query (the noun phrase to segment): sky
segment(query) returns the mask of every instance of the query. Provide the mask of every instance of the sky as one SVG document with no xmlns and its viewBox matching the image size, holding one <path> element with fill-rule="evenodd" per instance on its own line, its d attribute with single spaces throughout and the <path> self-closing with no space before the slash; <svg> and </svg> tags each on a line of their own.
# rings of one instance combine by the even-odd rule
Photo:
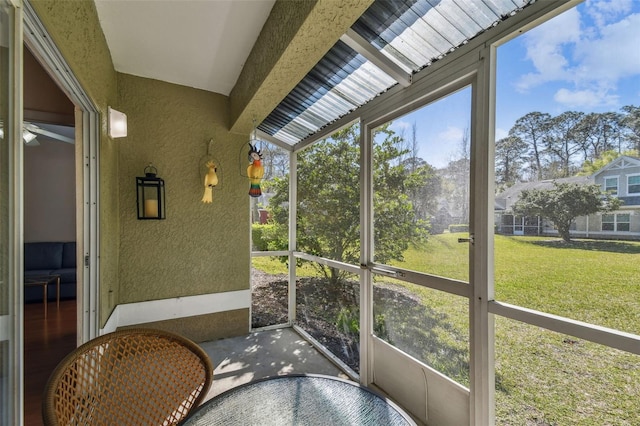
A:
<svg viewBox="0 0 640 426">
<path fill-rule="evenodd" d="M 588 0 L 499 47 L 497 56 L 496 139 L 504 138 L 517 119 L 533 111 L 548 113 L 554 116 L 566 111 L 595 112 L 619 111 L 625 105 L 640 105 L 640 0 Z M 436 167 L 443 167 L 460 152 L 461 141 L 470 124 L 471 90 L 465 89 L 396 120 L 391 127 L 398 132 L 404 131 L 406 137 L 410 137 L 413 123 L 417 125 L 417 138 L 421 145 L 420 156 Z"/>
</svg>

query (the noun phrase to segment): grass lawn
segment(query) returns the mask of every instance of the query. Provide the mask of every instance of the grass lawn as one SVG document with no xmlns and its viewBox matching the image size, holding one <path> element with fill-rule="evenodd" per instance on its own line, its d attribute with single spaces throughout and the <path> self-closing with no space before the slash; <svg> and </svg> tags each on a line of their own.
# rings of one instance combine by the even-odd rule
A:
<svg viewBox="0 0 640 426">
<path fill-rule="evenodd" d="M 640 356 L 634 355 L 497 316 L 495 353 L 496 387 L 496 424 L 506 425 L 640 425 Z M 497 300 L 635 334 L 640 334 L 640 242 L 621 242 L 580 240 L 567 244 L 553 238 L 495 236 L 495 295 Z M 461 383 L 468 386 L 468 300 L 406 283 L 400 284 L 423 301 L 426 316 L 437 319 L 428 330 L 424 330 L 424 340 L 431 348 L 435 339 L 446 351 L 414 347 L 412 354 L 432 366 L 436 366 Z M 443 234 L 430 237 L 426 245 L 408 250 L 403 261 L 394 264 L 409 269 L 468 281 L 468 244 L 459 244 L 456 239 L 464 234 Z M 254 266 L 275 273 L 286 273 L 285 265 L 266 258 L 254 258 Z M 413 338 L 402 341 L 402 330 L 393 338 L 394 327 L 405 327 L 389 323 L 389 336 L 397 346 L 410 345 L 420 339 Z M 451 353 L 466 355 L 467 363 L 449 360 Z"/>
<path fill-rule="evenodd" d="M 496 320 L 496 416 L 498 425 L 640 425 L 640 357 L 507 319 L 499 316 Z M 619 242 L 580 240 L 566 244 L 557 239 L 534 237 L 518 237 L 496 236 L 494 242 L 495 296 L 497 300 L 636 334 L 640 332 L 640 242 Z M 395 264 L 411 269 L 468 281 L 467 245 L 457 243 L 458 233 L 433 236 L 424 247 L 409 249 L 403 261 Z M 451 297 L 431 290 L 419 290 L 425 304 L 448 315 L 450 323 L 462 333 L 468 325 L 466 315 L 449 315 L 459 309 L 457 302 L 451 302 Z"/>
</svg>

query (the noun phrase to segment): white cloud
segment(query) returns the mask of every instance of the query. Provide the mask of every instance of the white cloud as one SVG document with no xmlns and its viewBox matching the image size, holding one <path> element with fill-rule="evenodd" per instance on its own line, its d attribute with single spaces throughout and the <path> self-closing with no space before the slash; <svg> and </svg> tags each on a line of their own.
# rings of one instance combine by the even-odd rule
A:
<svg viewBox="0 0 640 426">
<path fill-rule="evenodd" d="M 508 135 L 508 130 L 506 130 L 502 128 L 496 128 L 495 131 L 495 139 L 496 141 L 507 137 Z"/>
<path fill-rule="evenodd" d="M 621 78 L 640 74 L 640 47 L 638 43 L 640 39 L 640 14 L 634 14 L 616 23 L 602 27 L 600 33 L 600 37 L 584 41 L 576 46 L 575 59 L 580 63 L 576 68 L 576 76 L 581 84 L 587 84 L 597 81 L 602 81 L 602 85 L 614 87 L 616 82 Z"/>
<path fill-rule="evenodd" d="M 455 153 L 460 150 L 462 139 L 466 130 L 459 127 L 449 126 L 442 130 L 436 133 L 431 133 L 427 132 L 423 137 L 418 137 L 421 141 L 419 156 L 427 161 L 431 165 L 438 168 L 446 166 L 449 161 L 455 157 Z"/>
<path fill-rule="evenodd" d="M 640 75 L 640 49 L 638 45 L 640 38 L 640 14 L 629 14 L 633 7 L 633 0 L 614 0 L 594 1 L 586 1 L 583 8 L 574 8 L 523 35 L 523 42 L 527 52 L 526 56 L 533 66 L 534 71 L 522 75 L 516 83 L 516 88 L 522 94 L 548 82 L 565 86 L 556 90 L 554 100 L 564 106 L 573 107 L 613 106 L 620 97 L 615 94 L 621 79 Z M 593 21 L 593 26 L 587 26 L 586 16 L 580 16 L 579 9 Z"/>
<path fill-rule="evenodd" d="M 586 3 L 586 12 L 593 20 L 597 26 L 603 26 L 608 22 L 621 14 L 626 14 L 632 10 L 632 0 L 588 0 Z"/>
<path fill-rule="evenodd" d="M 392 126 L 393 129 L 396 130 L 402 130 L 412 128 L 410 127 L 414 124 L 406 121 L 398 120 L 400 121 L 393 121 Z"/>
<path fill-rule="evenodd" d="M 464 130 L 458 127 L 448 126 L 447 129 L 437 134 L 437 139 L 443 142 L 459 144 L 461 142 L 464 135 Z"/>
<path fill-rule="evenodd" d="M 618 97 L 614 95 L 608 95 L 600 93 L 596 91 L 588 90 L 571 90 L 564 88 L 557 90 L 554 96 L 554 100 L 558 103 L 569 108 L 576 108 L 580 109 L 587 108 L 592 108 L 603 105 L 616 105 Z"/>
<path fill-rule="evenodd" d="M 543 25 L 535 28 L 523 36 L 526 50 L 526 58 L 532 62 L 535 72 L 523 75 L 516 85 L 517 90 L 524 92 L 546 82 L 556 80 L 563 80 L 569 77 L 567 70 L 569 62 L 563 53 L 563 46 L 578 41 L 580 36 L 580 17 L 576 9 L 574 8 L 554 18 Z"/>
</svg>

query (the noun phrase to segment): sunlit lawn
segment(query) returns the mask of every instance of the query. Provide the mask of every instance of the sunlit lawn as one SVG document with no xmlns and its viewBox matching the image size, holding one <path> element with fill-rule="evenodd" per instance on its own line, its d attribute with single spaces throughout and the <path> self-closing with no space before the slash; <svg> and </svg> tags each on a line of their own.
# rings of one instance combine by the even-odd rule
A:
<svg viewBox="0 0 640 426">
<path fill-rule="evenodd" d="M 521 425 L 529 424 L 586 425 L 640 425 L 640 357 L 507 319 L 498 317 L 496 321 L 496 415 L 498 424 Z M 495 236 L 495 296 L 496 300 L 636 334 L 640 334 L 640 243 L 581 240 L 566 244 L 556 239 L 533 237 L 515 237 Z M 432 237 L 424 247 L 411 249 L 406 253 L 404 262 L 396 263 L 406 268 L 468 281 L 468 245 L 456 242 L 460 234 L 443 234 Z M 459 312 L 459 305 L 451 302 L 451 297 L 429 290 L 419 290 L 426 304 L 446 312 Z M 462 329 L 468 326 L 466 313 L 449 315 L 450 323 Z"/>
<path fill-rule="evenodd" d="M 640 425 L 640 356 L 634 355 L 497 316 L 496 321 L 496 424 L 515 425 Z M 640 242 L 621 242 L 581 240 L 566 244 L 555 238 L 496 236 L 494 241 L 495 293 L 496 300 L 640 335 Z M 408 269 L 468 281 L 468 244 L 456 241 L 464 234 L 444 234 L 431 237 L 425 246 L 408 250 L 403 261 L 394 263 Z M 437 291 L 409 285 L 411 292 L 419 296 L 427 308 L 446 319 L 433 331 L 447 347 L 468 352 L 468 306 L 466 300 Z M 254 266 L 272 273 L 286 273 L 286 266 L 269 258 L 254 258 Z M 468 372 L 449 373 L 464 385 L 468 386 Z M 428 353 L 423 360 L 433 366 L 447 365 L 447 360 L 430 359 Z M 441 325 L 447 322 L 455 331 Z M 308 273 L 304 269 L 298 273 L 302 276 Z"/>
</svg>

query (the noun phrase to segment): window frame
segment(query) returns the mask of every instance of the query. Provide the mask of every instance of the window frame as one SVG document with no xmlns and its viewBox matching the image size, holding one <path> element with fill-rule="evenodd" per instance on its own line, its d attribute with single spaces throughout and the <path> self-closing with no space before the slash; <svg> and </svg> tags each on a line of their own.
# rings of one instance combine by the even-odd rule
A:
<svg viewBox="0 0 640 426">
<path fill-rule="evenodd" d="M 603 179 L 603 188 L 604 192 L 608 192 L 612 195 L 618 195 L 619 191 L 619 176 L 605 176 Z M 611 190 L 611 185 L 610 187 L 607 183 L 608 180 L 614 180 L 615 178 L 615 189 Z"/>
<path fill-rule="evenodd" d="M 412 84 L 407 89 L 396 85 L 372 101 L 330 124 L 311 137 L 298 143 L 293 147 L 291 169 L 295 174 L 295 160 L 297 152 L 355 120 L 361 120 L 361 262 L 359 269 L 361 276 L 361 360 L 359 381 L 366 385 L 375 384 L 373 367 L 379 359 L 376 351 L 379 345 L 372 331 L 372 297 L 371 284 L 374 273 L 383 274 L 468 298 L 472 340 L 470 364 L 472 368 L 470 389 L 464 390 L 469 404 L 470 424 L 494 424 L 495 397 L 494 318 L 498 316 L 640 355 L 639 336 L 530 309 L 496 300 L 493 287 L 493 226 L 494 204 L 492 163 L 495 147 L 495 59 L 497 46 L 509 41 L 528 29 L 578 4 L 578 0 L 569 0 L 559 6 L 554 2 L 536 2 L 518 20 L 501 22 L 496 33 L 489 31 L 469 42 L 465 49 L 448 55 L 430 66 L 428 73 L 415 74 Z M 476 189 L 470 224 L 474 233 L 472 261 L 474 274 L 470 279 L 472 286 L 465 283 L 446 285 L 439 279 L 427 279 L 421 274 L 395 267 L 373 264 L 372 195 L 372 159 L 370 130 L 381 124 L 418 108 L 469 82 L 474 85 L 471 129 L 472 163 L 472 181 Z M 305 259 L 328 263 L 333 261 L 295 251 L 295 235 L 290 241 L 290 280 L 295 281 L 295 259 Z M 296 201 L 295 196 L 290 199 L 291 228 L 295 227 L 295 209 Z M 416 362 L 406 357 L 401 360 L 409 365 Z M 359 267 L 352 265 L 342 265 L 347 269 Z M 392 388 L 389 395 L 398 397 Z"/>
<path fill-rule="evenodd" d="M 601 232 L 630 232 L 631 216 L 631 212 L 614 212 L 602 214 L 601 225 Z M 626 224 L 628 229 L 624 230 L 619 229 L 620 225 L 625 225 Z M 611 225 L 612 229 L 604 229 L 604 224 Z M 623 216 L 627 216 L 626 220 L 619 220 Z M 610 216 L 611 220 L 606 220 L 605 222 L 605 218 L 609 219 Z"/>
<path fill-rule="evenodd" d="M 631 174 L 627 175 L 627 195 L 640 195 L 640 173 L 635 173 L 637 174 Z M 637 178 L 639 179 L 638 183 L 633 183 L 633 184 L 630 182 L 631 178 Z M 632 192 L 630 188 L 632 187 L 630 186 L 636 186 L 638 187 L 638 191 Z"/>
</svg>

